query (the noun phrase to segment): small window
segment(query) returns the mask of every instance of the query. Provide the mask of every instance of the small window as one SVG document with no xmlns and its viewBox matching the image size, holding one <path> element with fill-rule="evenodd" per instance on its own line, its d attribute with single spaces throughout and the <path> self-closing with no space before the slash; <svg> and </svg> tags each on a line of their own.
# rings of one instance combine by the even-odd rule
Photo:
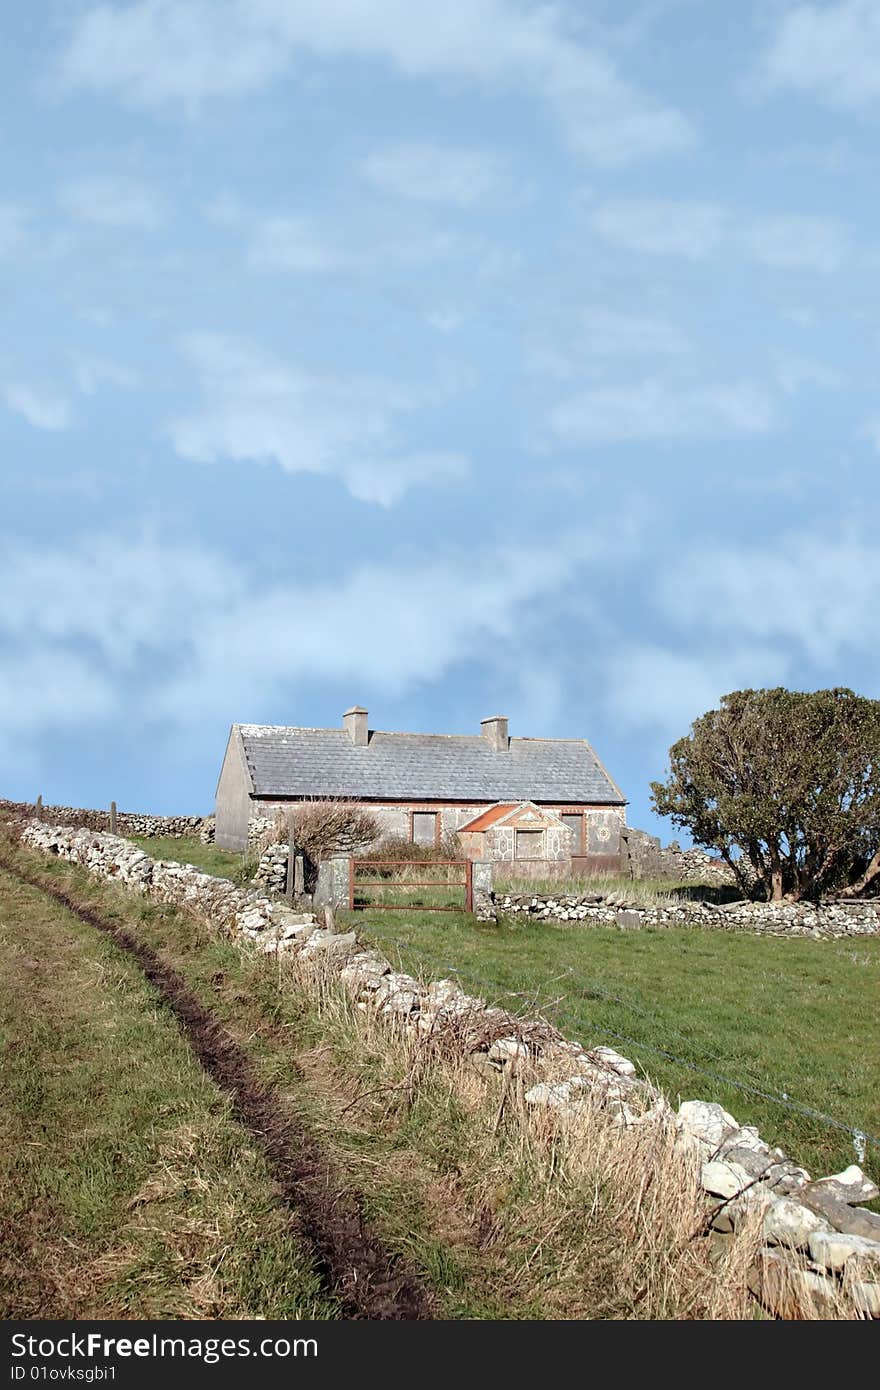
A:
<svg viewBox="0 0 880 1390">
<path fill-rule="evenodd" d="M 517 830 L 515 854 L 517 859 L 538 859 L 542 857 L 543 837 L 543 831 L 527 831 Z"/>
<path fill-rule="evenodd" d="M 437 813 L 414 812 L 412 816 L 412 843 L 435 846 L 437 838 Z"/>
<path fill-rule="evenodd" d="M 572 832 L 571 849 L 572 855 L 578 856 L 583 854 L 583 815 L 579 814 L 566 814 L 562 816 L 562 820 L 566 827 Z"/>
</svg>

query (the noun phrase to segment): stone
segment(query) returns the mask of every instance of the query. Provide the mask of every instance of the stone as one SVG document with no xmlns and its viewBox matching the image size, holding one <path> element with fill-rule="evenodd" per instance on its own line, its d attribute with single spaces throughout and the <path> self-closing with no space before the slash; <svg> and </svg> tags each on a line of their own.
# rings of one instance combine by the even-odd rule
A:
<svg viewBox="0 0 880 1390">
<path fill-rule="evenodd" d="M 571 1101 L 573 1087 L 571 1082 L 551 1083 L 541 1082 L 527 1091 L 524 1098 L 527 1104 L 538 1107 L 557 1109 L 566 1109 Z"/>
<path fill-rule="evenodd" d="M 418 981 L 411 976 L 402 972 L 391 971 L 381 977 L 374 992 L 374 998 L 376 1003 L 380 1008 L 396 997 L 411 996 L 418 1000 L 420 992 Z"/>
<path fill-rule="evenodd" d="M 340 972 L 340 980 L 348 986 L 356 989 L 372 991 L 378 989 L 381 979 L 392 971 L 390 965 L 377 951 L 370 950 L 360 952 L 350 957 Z"/>
<path fill-rule="evenodd" d="M 718 1152 L 721 1157 L 726 1156 L 727 1152 L 733 1148 L 742 1149 L 748 1149 L 758 1154 L 770 1154 L 770 1146 L 760 1138 L 757 1128 L 750 1126 L 743 1126 L 733 1131 L 726 1136 L 719 1148 Z"/>
<path fill-rule="evenodd" d="M 834 1185 L 835 1196 L 854 1205 L 880 1197 L 880 1188 L 868 1178 L 857 1165 L 851 1165 L 840 1173 L 816 1180 L 823 1186 Z"/>
<path fill-rule="evenodd" d="M 775 1160 L 768 1170 L 765 1179 L 777 1197 L 787 1196 L 800 1193 L 810 1181 L 810 1173 L 784 1158 Z"/>
<path fill-rule="evenodd" d="M 681 1104 L 677 1113 L 677 1121 L 680 1127 L 709 1147 L 713 1151 L 718 1149 L 724 1139 L 730 1132 L 739 1128 L 735 1119 L 718 1104 L 698 1101 L 688 1101 Z"/>
<path fill-rule="evenodd" d="M 388 995 L 381 1006 L 382 1014 L 407 1017 L 419 1008 L 420 995 L 417 990 L 401 989 L 395 991 Z"/>
<path fill-rule="evenodd" d="M 740 1165 L 725 1160 L 706 1163 L 702 1167 L 700 1180 L 703 1190 L 717 1197 L 730 1198 L 737 1196 L 753 1184 L 754 1178 Z"/>
<path fill-rule="evenodd" d="M 273 904 L 271 909 L 273 921 L 283 926 L 289 926 L 316 925 L 315 914 L 298 912 L 277 904 Z"/>
<path fill-rule="evenodd" d="M 592 1063 L 580 1056 L 577 1060 L 579 1069 L 577 1079 L 580 1085 L 587 1085 L 609 1096 L 622 1097 L 638 1090 L 647 1089 L 646 1083 Z"/>
<path fill-rule="evenodd" d="M 838 1302 L 838 1294 L 835 1282 L 820 1274 L 795 1268 L 778 1250 L 762 1248 L 747 1277 L 748 1288 L 762 1305 L 775 1316 L 784 1318 L 797 1317 L 801 1302 L 807 1302 L 820 1314 L 834 1312 Z"/>
<path fill-rule="evenodd" d="M 635 1076 L 636 1068 L 632 1062 L 608 1046 L 599 1046 L 592 1049 L 584 1055 L 591 1060 L 608 1067 L 622 1076 Z"/>
<path fill-rule="evenodd" d="M 354 932 L 342 933 L 334 933 L 321 929 L 317 929 L 312 934 L 301 951 L 301 958 L 306 959 L 329 958 L 348 954 L 356 942 L 356 936 Z"/>
<path fill-rule="evenodd" d="M 772 1161 L 767 1154 L 761 1153 L 747 1147 L 725 1145 L 719 1154 L 718 1159 L 737 1166 L 749 1174 L 752 1179 L 760 1179 L 771 1173 L 773 1166 Z"/>
<path fill-rule="evenodd" d="M 835 1231 L 847 1234 L 862 1236 L 880 1242 L 880 1215 L 862 1207 L 853 1207 L 835 1195 L 834 1189 L 828 1184 L 814 1182 L 804 1186 L 798 1193 L 798 1200 L 828 1221 Z"/>
<path fill-rule="evenodd" d="M 772 1202 L 772 1198 L 762 1185 L 745 1188 L 739 1195 L 727 1200 L 714 1214 L 712 1220 L 712 1228 L 722 1233 L 730 1233 L 738 1229 L 747 1221 L 755 1221 L 762 1217 Z"/>
<path fill-rule="evenodd" d="M 518 1059 L 528 1058 L 530 1054 L 528 1046 L 520 1040 L 514 1037 L 504 1037 L 495 1040 L 491 1045 L 488 1052 L 489 1059 L 493 1061 L 506 1062 Z"/>
<path fill-rule="evenodd" d="M 473 1067 L 485 1074 L 491 1073 L 496 1076 L 501 1068 L 490 1060 L 487 1052 L 481 1051 L 476 1051 L 469 1054 L 468 1060 Z"/>
<path fill-rule="evenodd" d="M 880 1270 L 880 1242 L 860 1236 L 833 1232 L 815 1232 L 809 1239 L 809 1250 L 814 1263 L 834 1271 L 842 1271 L 851 1259 L 861 1269 L 868 1267 Z"/>
<path fill-rule="evenodd" d="M 811 1235 L 832 1230 L 827 1221 L 797 1201 L 787 1197 L 773 1198 L 764 1216 L 764 1237 L 769 1245 L 781 1245 L 804 1250 L 808 1249 Z"/>
<path fill-rule="evenodd" d="M 857 1281 L 849 1285 L 849 1293 L 857 1309 L 866 1316 L 876 1319 L 880 1318 L 880 1284 L 873 1282 L 869 1283 Z"/>
<path fill-rule="evenodd" d="M 294 925 L 284 925 L 281 935 L 283 940 L 288 941 L 294 941 L 303 943 L 309 939 L 309 937 L 315 933 L 316 927 L 312 924 Z"/>
</svg>

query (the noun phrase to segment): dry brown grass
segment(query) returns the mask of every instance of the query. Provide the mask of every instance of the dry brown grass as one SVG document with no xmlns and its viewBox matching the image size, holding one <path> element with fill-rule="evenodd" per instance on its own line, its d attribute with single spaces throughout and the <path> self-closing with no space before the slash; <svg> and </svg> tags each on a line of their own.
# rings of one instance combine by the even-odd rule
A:
<svg viewBox="0 0 880 1390">
<path fill-rule="evenodd" d="M 325 1036 L 332 1041 L 336 1067 L 362 1078 L 360 1090 L 348 1105 L 366 1131 L 393 1132 L 435 1158 L 444 1154 L 453 1177 L 454 1203 L 493 1251 L 495 1295 L 545 1318 L 739 1319 L 757 1316 L 746 1280 L 761 1239 L 756 1223 L 723 1242 L 706 1234 L 707 1210 L 694 1163 L 677 1148 L 674 1126 L 662 1123 L 622 1129 L 603 1108 L 588 1106 L 572 1118 L 526 1105 L 523 1095 L 538 1075 L 530 1063 L 509 1074 L 488 1077 L 448 1044 L 444 1029 L 428 1035 L 388 1028 L 373 1010 L 355 1006 L 331 975 L 293 961 L 283 968 L 290 985 L 318 1002 Z"/>
</svg>

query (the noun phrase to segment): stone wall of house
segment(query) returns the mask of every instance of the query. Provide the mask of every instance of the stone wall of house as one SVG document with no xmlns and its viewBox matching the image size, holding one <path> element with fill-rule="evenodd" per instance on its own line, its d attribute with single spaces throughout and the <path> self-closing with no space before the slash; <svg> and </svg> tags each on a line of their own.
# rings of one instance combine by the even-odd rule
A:
<svg viewBox="0 0 880 1390">
<path fill-rule="evenodd" d="M 743 902 L 724 904 L 672 900 L 648 907 L 628 897 L 625 891 L 566 894 L 563 890 L 550 894 L 511 894 L 499 891 L 494 895 L 497 913 L 537 921 L 579 922 L 588 925 L 629 928 L 695 925 L 717 930 L 745 930 L 766 934 L 823 938 L 872 935 L 880 932 L 880 906 L 870 901 L 829 901 L 818 904 L 775 904 Z"/>
<path fill-rule="evenodd" d="M 383 837 L 408 840 L 410 836 L 410 810 L 421 810 L 439 813 L 439 830 L 441 840 L 453 836 L 463 824 L 485 809 L 485 803 L 468 806 L 410 802 L 397 805 L 385 805 L 364 803 L 380 825 Z M 262 801 L 258 803 L 259 815 L 254 817 L 251 822 L 274 824 L 277 816 L 286 816 L 298 803 Z"/>
<path fill-rule="evenodd" d="M 675 841 L 663 848 L 660 839 L 634 827 L 624 827 L 621 832 L 624 855 L 624 873 L 633 879 L 666 878 L 680 882 L 698 882 L 714 884 L 735 884 L 735 876 L 729 866 L 719 859 L 697 848 L 684 849 Z"/>
<path fill-rule="evenodd" d="M 856 1166 L 819 1180 L 716 1103 L 685 1100 L 675 1112 L 664 1094 L 638 1076 L 635 1064 L 612 1048 L 569 1041 L 544 1021 L 524 1019 L 467 994 L 452 980 L 425 982 L 395 970 L 377 951 L 358 941 L 355 931 L 338 933 L 319 926 L 313 913 L 303 913 L 182 864 L 154 860 L 123 838 L 85 829 L 31 821 L 22 832 L 24 846 L 83 866 L 91 874 L 196 914 L 219 933 L 235 937 L 268 954 L 288 953 L 298 960 L 304 985 L 322 994 L 330 977 L 389 1028 L 425 1037 L 443 1032 L 482 1075 L 517 1072 L 526 1086 L 527 1106 L 559 1117 L 560 1124 L 590 1124 L 601 1111 L 613 1125 L 645 1132 L 669 1126 L 685 1162 L 693 1163 L 706 1199 L 706 1223 L 721 1242 L 744 1222 L 760 1221 L 764 1240 L 748 1282 L 753 1295 L 771 1312 L 785 1316 L 793 1288 L 820 1313 L 837 1308 L 842 1298 L 862 1316 L 880 1318 L 880 1215 L 861 1204 L 880 1196 L 880 1189 Z"/>
</svg>

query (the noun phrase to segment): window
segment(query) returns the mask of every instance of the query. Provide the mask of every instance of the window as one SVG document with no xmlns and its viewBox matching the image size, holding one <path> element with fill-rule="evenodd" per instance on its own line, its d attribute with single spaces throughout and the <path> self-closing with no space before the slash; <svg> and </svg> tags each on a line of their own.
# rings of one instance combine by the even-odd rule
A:
<svg viewBox="0 0 880 1390">
<path fill-rule="evenodd" d="M 437 841 L 437 822 L 438 818 L 436 812 L 412 812 L 412 843 L 434 846 Z"/>
<path fill-rule="evenodd" d="M 567 828 L 572 832 L 571 853 L 576 856 L 583 854 L 583 816 L 579 813 L 562 815 L 561 819 Z"/>
<path fill-rule="evenodd" d="M 543 838 L 543 831 L 528 831 L 516 830 L 515 858 L 520 859 L 535 859 L 542 858 Z"/>
</svg>

